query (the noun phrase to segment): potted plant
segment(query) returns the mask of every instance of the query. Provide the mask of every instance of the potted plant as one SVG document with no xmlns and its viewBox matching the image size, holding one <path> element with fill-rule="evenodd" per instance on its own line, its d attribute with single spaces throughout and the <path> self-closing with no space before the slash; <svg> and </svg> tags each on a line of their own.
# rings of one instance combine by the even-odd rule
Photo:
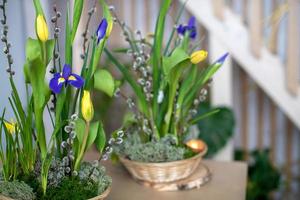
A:
<svg viewBox="0 0 300 200">
<path fill-rule="evenodd" d="M 26 100 L 21 99 L 15 82 L 12 57 L 10 50 L 11 45 L 8 41 L 9 32 L 6 17 L 6 6 L 7 0 L 3 0 L 0 5 L 2 30 L 1 40 L 4 44 L 4 50 L 8 63 L 9 84 L 11 88 L 11 93 L 9 100 L 14 117 L 12 121 L 7 120 L 4 109 L 0 116 L 0 199 L 22 199 L 26 200 L 35 199 L 103 199 L 108 195 L 111 185 L 111 178 L 105 174 L 105 168 L 99 165 L 99 161 L 107 159 L 114 141 L 122 142 L 123 131 L 119 129 L 111 139 L 110 144 L 106 147 L 106 138 L 101 121 L 94 119 L 94 109 L 91 95 L 94 89 L 98 89 L 112 96 L 114 92 L 114 81 L 109 72 L 103 69 L 97 69 L 97 65 L 101 57 L 102 51 L 111 32 L 113 23 L 109 9 L 104 0 L 98 0 L 102 6 L 104 16 L 98 28 L 90 35 L 88 34 L 89 22 L 95 11 L 96 1 L 94 6 L 88 12 L 88 21 L 83 35 L 82 55 L 82 70 L 78 75 L 74 71 L 74 66 L 81 63 L 72 63 L 72 47 L 82 13 L 84 0 L 76 0 L 74 4 L 72 22 L 67 11 L 66 20 L 65 58 L 60 58 L 59 44 L 60 30 L 58 26 L 61 14 L 54 5 L 54 15 L 51 19 L 54 31 L 54 39 L 49 38 L 49 28 L 41 4 L 39 0 L 33 0 L 36 13 L 35 28 L 36 38 L 28 38 L 26 45 L 26 58 L 24 66 L 24 71 L 26 91 Z M 94 143 L 102 156 L 92 163 L 83 161 L 85 153 Z M 44 114 L 48 114 L 52 125 L 50 139 L 46 140 L 46 134 Z M 50 80 L 45 76 L 50 71 Z"/>
<path fill-rule="evenodd" d="M 203 63 L 208 53 L 204 50 L 197 50 L 199 44 L 196 40 L 197 33 L 194 16 L 185 24 L 177 25 L 185 5 L 183 5 L 176 19 L 175 26 L 165 44 L 164 40 L 165 19 L 172 0 L 164 0 L 161 4 L 153 41 L 145 39 L 140 31 L 133 31 L 122 21 L 118 17 L 115 12 L 111 12 L 121 28 L 125 39 L 130 44 L 128 48 L 114 50 L 119 53 L 123 52 L 132 57 L 133 62 L 129 68 L 119 62 L 113 53 L 105 49 L 107 56 L 121 72 L 135 94 L 136 102 L 119 89 L 115 95 L 125 98 L 134 115 L 128 116 L 124 123 L 124 127 L 129 134 L 120 147 L 115 149 L 119 158 L 135 179 L 153 183 L 171 182 L 190 176 L 198 166 L 207 149 L 206 145 L 203 141 L 197 140 L 185 141 L 190 126 L 202 119 L 219 111 L 213 110 L 200 116 L 197 113 L 198 104 L 206 99 L 207 88 L 212 76 L 222 65 L 229 53 L 225 54 L 212 64 L 207 66 Z"/>
</svg>

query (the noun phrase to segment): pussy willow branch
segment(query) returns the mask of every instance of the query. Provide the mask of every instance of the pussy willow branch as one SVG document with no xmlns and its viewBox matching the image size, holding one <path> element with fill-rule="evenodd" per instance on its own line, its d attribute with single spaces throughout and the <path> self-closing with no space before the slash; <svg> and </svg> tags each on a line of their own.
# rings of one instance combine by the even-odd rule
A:
<svg viewBox="0 0 300 200">
<path fill-rule="evenodd" d="M 88 12 L 88 17 L 85 27 L 84 31 L 82 35 L 83 39 L 83 54 L 82 58 L 84 58 L 86 55 L 87 54 L 86 49 L 86 44 L 88 40 L 88 31 L 90 22 L 93 14 L 96 10 L 96 2 L 98 1 L 94 0 L 94 3 L 92 7 Z"/>
<path fill-rule="evenodd" d="M 3 26 L 3 28 L 1 36 L 1 40 L 4 44 L 5 46 L 3 51 L 7 58 L 8 63 L 8 67 L 6 70 L 9 74 L 11 80 L 12 78 L 15 73 L 12 69 L 13 60 L 11 55 L 10 52 L 11 43 L 8 42 L 8 30 L 7 21 L 6 10 L 6 6 L 7 0 L 3 0 L 1 6 L 0 4 L 0 8 L 2 11 L 2 15 L 3 19 L 1 19 L 1 23 Z"/>
<path fill-rule="evenodd" d="M 62 68 L 60 56 L 60 49 L 59 45 L 58 38 L 60 31 L 60 29 L 58 25 L 58 20 L 61 16 L 61 14 L 57 9 L 56 5 L 54 3 L 53 7 L 53 10 L 55 14 L 56 15 L 51 18 L 51 21 L 54 25 L 54 34 L 55 46 L 53 54 L 53 63 L 55 71 L 57 71 L 56 66 L 56 60 L 58 60 L 59 68 L 60 72 Z"/>
</svg>

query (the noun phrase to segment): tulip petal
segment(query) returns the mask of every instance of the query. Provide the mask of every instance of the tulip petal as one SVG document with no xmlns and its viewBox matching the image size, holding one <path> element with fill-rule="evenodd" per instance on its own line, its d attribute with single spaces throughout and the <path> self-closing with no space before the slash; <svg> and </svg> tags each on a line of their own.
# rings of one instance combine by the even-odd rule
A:
<svg viewBox="0 0 300 200">
<path fill-rule="evenodd" d="M 62 86 L 64 85 L 65 81 L 65 79 L 61 77 L 59 73 L 57 73 L 53 76 L 55 77 L 51 79 L 49 85 L 50 89 L 55 93 L 56 93 L 56 94 L 61 92 Z"/>
<path fill-rule="evenodd" d="M 72 85 L 73 87 L 80 88 L 82 87 L 84 83 L 84 79 L 80 76 L 76 74 L 71 74 L 68 79 L 68 84 Z"/>
<path fill-rule="evenodd" d="M 104 18 L 103 18 L 98 27 L 97 32 L 96 30 L 97 40 L 97 44 L 99 44 L 100 40 L 103 39 L 106 33 L 106 32 L 108 25 L 107 20 Z"/>
</svg>

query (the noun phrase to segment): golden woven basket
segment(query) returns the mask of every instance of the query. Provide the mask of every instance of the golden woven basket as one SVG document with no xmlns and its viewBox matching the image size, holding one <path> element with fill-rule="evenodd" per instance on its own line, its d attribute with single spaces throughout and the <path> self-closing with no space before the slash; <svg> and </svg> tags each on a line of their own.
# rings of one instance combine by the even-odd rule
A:
<svg viewBox="0 0 300 200">
<path fill-rule="evenodd" d="M 96 197 L 95 197 L 88 200 L 104 200 L 109 194 L 111 190 L 111 186 L 109 186 L 102 194 Z"/>
<path fill-rule="evenodd" d="M 103 200 L 109 195 L 111 188 L 111 186 L 109 187 L 100 195 L 96 197 L 89 199 L 90 200 Z M 13 200 L 13 199 L 0 195 L 0 200 Z"/>
<path fill-rule="evenodd" d="M 154 183 L 163 183 L 170 182 L 183 179 L 191 175 L 195 170 L 197 168 L 203 157 L 207 151 L 207 147 L 205 144 L 205 149 L 198 154 L 190 158 L 183 160 L 170 162 L 158 163 L 147 163 L 134 161 L 124 158 L 120 157 L 120 160 L 133 177 L 138 180 L 143 181 Z"/>
</svg>

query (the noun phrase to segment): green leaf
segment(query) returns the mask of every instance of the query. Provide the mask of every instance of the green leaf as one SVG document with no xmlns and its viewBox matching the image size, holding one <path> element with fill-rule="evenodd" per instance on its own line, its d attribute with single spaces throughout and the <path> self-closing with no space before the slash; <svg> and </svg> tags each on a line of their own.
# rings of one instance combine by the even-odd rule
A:
<svg viewBox="0 0 300 200">
<path fill-rule="evenodd" d="M 91 123 L 88 137 L 86 145 L 86 149 L 84 150 L 88 150 L 94 142 L 97 136 L 100 124 L 99 122 L 93 122 L 95 123 Z"/>
<path fill-rule="evenodd" d="M 224 107 L 211 108 L 209 104 L 207 103 L 202 103 L 199 108 L 197 113 L 201 116 L 211 112 L 213 110 L 217 109 L 220 111 L 219 112 L 211 116 L 201 120 L 198 123 L 198 128 L 201 134 L 200 133 L 198 137 L 206 142 L 206 144 L 210 147 L 208 150 L 207 156 L 210 157 L 212 156 L 225 146 L 228 140 L 232 137 L 234 128 L 234 124 L 235 124 L 233 112 L 228 108 Z"/>
<path fill-rule="evenodd" d="M 85 132 L 86 125 L 84 120 L 80 118 L 79 117 L 76 121 L 75 125 L 76 135 L 79 142 L 81 145 L 83 142 L 83 140 Z"/>
<path fill-rule="evenodd" d="M 189 123 L 192 125 L 196 123 L 201 120 L 211 116 L 212 115 L 213 115 L 219 112 L 221 110 L 219 109 L 214 109 L 202 115 L 200 115 L 191 120 Z"/>
<path fill-rule="evenodd" d="M 109 96 L 112 97 L 114 93 L 115 89 L 115 83 L 113 78 L 109 71 L 102 69 L 100 69 L 96 71 L 94 75 L 94 88 L 99 90 L 105 93 Z"/>
<path fill-rule="evenodd" d="M 187 60 L 191 57 L 188 55 L 187 55 L 185 51 L 181 48 L 176 48 L 173 52 L 170 57 L 164 57 L 163 60 L 163 71 L 165 76 L 168 76 L 170 73 L 172 69 L 182 62 Z"/>
<path fill-rule="evenodd" d="M 180 107 L 182 104 L 184 99 L 189 92 L 192 87 L 194 84 L 196 80 L 198 71 L 197 66 L 198 65 L 192 65 L 192 66 L 187 72 L 186 76 L 183 80 L 180 88 L 178 97 L 178 101 L 177 101 Z"/>
<path fill-rule="evenodd" d="M 41 54 L 41 50 L 39 42 L 37 39 L 28 38 L 26 44 L 26 59 L 29 60 L 34 60 L 32 59 L 36 58 L 38 52 L 39 53 Z"/>
<path fill-rule="evenodd" d="M 45 16 L 41 5 L 40 0 L 33 0 L 36 12 L 37 15 L 41 14 L 41 15 Z"/>
<path fill-rule="evenodd" d="M 106 136 L 105 132 L 103 128 L 103 124 L 101 123 L 100 122 L 99 126 L 96 139 L 95 142 L 95 144 L 99 152 L 102 153 L 105 146 L 106 140 Z"/>
<path fill-rule="evenodd" d="M 153 89 L 154 93 L 153 102 L 153 114 L 155 118 L 158 112 L 158 107 L 157 98 L 160 82 L 159 78 L 160 80 L 161 61 L 161 57 L 162 53 L 161 51 L 163 43 L 164 30 L 165 26 L 165 19 L 169 8 L 171 4 L 172 0 L 164 0 L 161 5 L 160 7 L 160 11 L 156 24 L 155 35 L 154 39 L 153 52 L 153 57 L 151 58 L 152 62 L 153 70 Z"/>
<path fill-rule="evenodd" d="M 55 45 L 55 40 L 53 39 L 49 40 L 47 40 L 45 44 L 46 44 L 46 51 L 47 61 L 47 65 L 49 64 L 53 56 L 54 49 Z"/>
<path fill-rule="evenodd" d="M 65 62 L 66 64 L 70 64 L 71 66 L 72 62 L 72 52 L 71 35 L 72 33 L 70 25 L 69 16 L 69 3 L 67 3 L 66 21 L 65 24 L 66 22 L 65 39 Z"/>
<path fill-rule="evenodd" d="M 34 60 L 29 61 L 28 59 L 28 67 L 30 71 L 29 75 L 30 81 L 32 87 L 34 99 L 35 108 L 36 106 L 40 109 L 42 109 L 45 104 L 46 100 L 45 95 L 46 91 L 45 90 L 45 76 L 46 70 L 43 63 L 42 58 L 40 54 L 36 54 L 36 57 L 32 59 Z"/>
<path fill-rule="evenodd" d="M 30 75 L 32 72 L 30 66 L 30 62 L 37 58 L 37 55 L 42 55 L 42 52 L 39 40 L 30 38 L 28 38 L 26 44 L 26 61 L 24 65 L 24 69 L 25 81 L 26 83 L 30 83 Z M 46 49 L 46 53 L 47 61 L 46 59 L 47 64 L 51 61 L 53 54 L 55 42 L 52 38 L 52 40 L 48 40 L 45 44 Z M 44 68 L 45 68 L 45 66 L 41 67 Z M 39 75 L 42 76 L 42 74 Z"/>
<path fill-rule="evenodd" d="M 84 1 L 82 0 L 75 0 L 74 6 L 73 11 L 74 9 L 73 18 L 72 34 L 71 37 L 71 42 L 72 44 L 74 40 L 76 35 L 77 30 L 80 20 L 83 8 L 83 5 Z"/>
</svg>

